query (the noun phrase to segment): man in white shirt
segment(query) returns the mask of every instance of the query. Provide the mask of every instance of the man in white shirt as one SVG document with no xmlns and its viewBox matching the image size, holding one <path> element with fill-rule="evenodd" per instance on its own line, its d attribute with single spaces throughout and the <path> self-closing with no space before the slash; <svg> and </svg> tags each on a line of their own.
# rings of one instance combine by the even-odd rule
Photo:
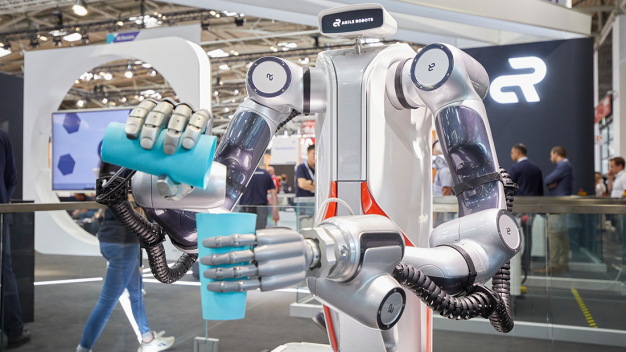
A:
<svg viewBox="0 0 626 352">
<path fill-rule="evenodd" d="M 626 164 L 624 158 L 620 157 L 615 157 L 610 160 L 610 168 L 608 174 L 608 185 L 610 196 L 613 198 L 622 198 L 625 190 L 626 190 L 626 172 L 624 169 Z"/>
</svg>

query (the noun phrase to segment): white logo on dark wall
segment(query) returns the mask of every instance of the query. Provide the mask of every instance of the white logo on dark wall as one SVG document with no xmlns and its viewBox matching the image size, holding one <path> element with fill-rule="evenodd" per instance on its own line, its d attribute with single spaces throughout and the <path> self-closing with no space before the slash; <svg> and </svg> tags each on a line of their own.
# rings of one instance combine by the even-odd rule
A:
<svg viewBox="0 0 626 352">
<path fill-rule="evenodd" d="M 340 27 L 341 25 L 341 20 L 339 19 L 335 19 L 335 22 L 333 23 L 333 27 Z"/>
<path fill-rule="evenodd" d="M 517 70 L 534 68 L 534 72 L 526 74 L 509 75 L 499 76 L 492 81 L 490 88 L 490 96 L 497 102 L 503 104 L 518 103 L 519 101 L 516 92 L 503 92 L 501 88 L 510 87 L 519 87 L 524 97 L 527 102 L 539 102 L 540 99 L 534 86 L 539 83 L 544 79 L 547 72 L 547 68 L 543 60 L 538 57 L 530 56 L 528 57 L 509 58 L 509 63 L 512 68 Z"/>
</svg>

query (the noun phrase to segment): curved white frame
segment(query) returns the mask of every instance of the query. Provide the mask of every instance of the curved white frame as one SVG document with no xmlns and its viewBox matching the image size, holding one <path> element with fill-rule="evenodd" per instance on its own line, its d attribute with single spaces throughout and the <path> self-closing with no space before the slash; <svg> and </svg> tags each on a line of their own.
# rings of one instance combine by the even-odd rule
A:
<svg viewBox="0 0 626 352">
<path fill-rule="evenodd" d="M 198 45 L 178 37 L 167 37 L 162 38 L 115 44 L 95 45 L 50 50 L 30 51 L 25 53 L 24 132 L 23 198 L 51 204 L 60 201 L 51 188 L 51 170 L 48 164 L 48 144 L 51 134 L 51 113 L 57 110 L 66 94 L 81 74 L 107 62 L 123 59 L 135 59 L 150 63 L 168 82 L 182 101 L 188 102 L 195 108 L 211 108 L 211 98 L 210 62 L 205 52 Z M 35 250 L 48 254 L 83 255 L 100 255 L 96 238 L 79 227 L 65 211 L 36 212 L 35 221 Z"/>
</svg>

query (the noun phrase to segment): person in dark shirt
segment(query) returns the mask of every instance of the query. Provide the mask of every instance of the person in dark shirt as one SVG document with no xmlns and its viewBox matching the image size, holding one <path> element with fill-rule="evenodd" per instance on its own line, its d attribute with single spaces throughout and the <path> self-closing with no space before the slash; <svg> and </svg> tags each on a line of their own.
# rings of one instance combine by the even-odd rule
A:
<svg viewBox="0 0 626 352">
<path fill-rule="evenodd" d="M 10 245 L 10 230 L 12 223 L 12 219 L 10 214 L 5 214 L 3 229 L 4 232 L 2 248 L 2 277 L 4 288 L 4 310 L 3 314 L 4 324 L 4 332 L 7 336 L 9 348 L 16 348 L 25 344 L 31 340 L 31 336 L 29 331 L 25 329 L 21 317 L 21 307 L 19 299 L 16 278 L 13 272 Z M 4 204 L 9 203 L 10 198 L 15 190 L 17 183 L 17 173 L 12 146 L 7 132 L 0 129 L 0 175 L 2 175 L 2 182 L 0 182 L 0 202 Z"/>
<path fill-rule="evenodd" d="M 534 271 L 541 274 L 555 274 L 569 271 L 569 259 L 570 243 L 569 228 L 577 219 L 573 216 L 576 214 L 551 214 L 548 223 L 549 257 L 549 265 L 545 268 Z M 573 192 L 573 169 L 571 164 L 567 158 L 567 153 L 564 147 L 557 146 L 551 149 L 550 161 L 556 165 L 555 170 L 545 177 L 544 182 L 548 187 L 550 196 L 570 196 Z"/>
<path fill-rule="evenodd" d="M 541 170 L 535 164 L 528 160 L 527 153 L 527 147 L 520 143 L 512 147 L 511 152 L 511 158 L 515 163 L 509 168 L 508 172 L 511 178 L 519 187 L 514 196 L 543 196 L 543 179 Z M 521 226 L 524 237 L 524 249 L 521 257 L 523 270 L 527 273 L 530 268 L 531 259 L 532 237 L 532 230 L 535 214 L 521 214 Z"/>
<path fill-rule="evenodd" d="M 548 187 L 550 196 L 568 196 L 573 194 L 573 182 L 574 178 L 573 173 L 573 168 L 567 157 L 567 153 L 564 147 L 557 146 L 557 147 L 552 148 L 550 158 L 552 163 L 556 164 L 556 169 L 545 178 L 544 182 Z"/>
<path fill-rule="evenodd" d="M 296 183 L 295 187 L 296 189 L 296 197 L 315 197 L 315 145 L 310 145 L 307 149 L 307 160 L 303 163 L 298 166 L 296 170 Z"/>
<path fill-rule="evenodd" d="M 109 263 L 103 287 L 96 305 L 86 323 L 80 343 L 77 348 L 77 352 L 89 352 L 101 333 L 120 297 L 126 288 L 128 290 L 132 311 L 139 330 L 142 335 L 140 351 L 162 351 L 172 346 L 175 341 L 175 337 L 164 337 L 162 333 L 156 333 L 150 330 L 147 321 L 142 292 L 142 274 L 139 261 L 140 247 L 138 237 L 118 222 L 111 210 L 105 209 L 103 220 L 97 234 L 100 244 L 100 249 L 103 256 Z M 100 176 L 111 176 L 120 168 L 111 164 L 101 163 Z M 132 170 L 126 170 L 119 176 L 125 178 Z"/>
<path fill-rule="evenodd" d="M 543 185 L 543 178 L 541 170 L 527 158 L 527 148 L 521 143 L 512 147 L 511 154 L 511 158 L 515 163 L 509 168 L 508 173 L 513 181 L 518 184 L 519 188 L 515 194 L 517 196 L 543 196 L 544 192 Z"/>
<path fill-rule="evenodd" d="M 277 206 L 277 190 L 270 174 L 260 166 L 259 166 L 248 183 L 248 185 L 239 202 L 239 211 L 256 214 L 256 230 L 263 229 L 267 226 L 267 219 L 269 212 L 268 203 L 272 206 L 272 219 L 276 222 L 280 219 Z M 268 191 L 271 195 L 271 204 L 268 201 Z"/>
</svg>

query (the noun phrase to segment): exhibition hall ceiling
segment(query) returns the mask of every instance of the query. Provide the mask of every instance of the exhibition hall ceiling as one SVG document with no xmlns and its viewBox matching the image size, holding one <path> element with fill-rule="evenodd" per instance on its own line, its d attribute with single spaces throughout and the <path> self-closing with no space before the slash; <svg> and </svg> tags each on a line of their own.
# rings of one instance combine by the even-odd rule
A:
<svg viewBox="0 0 626 352">
<path fill-rule="evenodd" d="M 72 0 L 0 0 L 0 72 L 23 75 L 24 51 L 52 49 L 82 45 L 104 44 L 107 40 L 107 34 L 152 27 L 164 27 L 199 23 L 201 30 L 200 44 L 210 57 L 212 65 L 213 101 L 213 114 L 226 120 L 245 96 L 244 76 L 251 62 L 262 56 L 277 55 L 305 66 L 314 66 L 318 51 L 331 48 L 350 47 L 353 42 L 321 37 L 315 26 L 253 16 L 234 9 L 224 8 L 199 8 L 180 5 L 181 1 L 164 2 L 160 1 L 109 0 L 105 1 L 86 0 L 77 2 Z M 175 93 L 159 73 L 148 63 L 135 60 L 123 60 L 108 63 L 83 74 L 68 93 L 60 109 L 69 109 L 127 105 L 132 105 L 146 98 L 177 97 Z M 598 33 L 615 7 L 614 0 L 573 0 L 573 7 L 593 15 L 591 33 Z M 225 6 L 230 2 L 214 1 L 209 3 Z M 410 43 L 416 49 L 427 43 Z M 298 123 L 288 126 L 295 131 L 298 127 Z M 375 41 L 366 45 L 381 45 Z M 55 69 L 52 62 L 50 68 Z"/>
</svg>

